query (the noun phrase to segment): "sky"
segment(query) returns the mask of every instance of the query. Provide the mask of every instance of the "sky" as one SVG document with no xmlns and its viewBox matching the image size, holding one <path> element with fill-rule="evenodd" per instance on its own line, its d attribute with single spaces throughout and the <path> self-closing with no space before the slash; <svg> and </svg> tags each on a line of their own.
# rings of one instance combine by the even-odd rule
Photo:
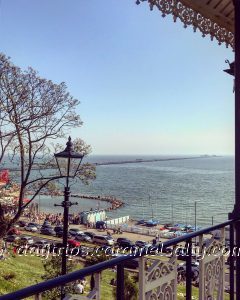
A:
<svg viewBox="0 0 240 300">
<path fill-rule="evenodd" d="M 223 45 L 219 46 L 217 40 L 211 41 L 209 37 L 203 38 L 198 30 L 195 34 L 191 27 L 184 29 L 181 21 L 173 22 L 172 15 L 162 18 L 160 12 L 155 9 L 151 12 L 146 2 L 137 6 L 134 0 L 40 0 L 0 0 L 0 51 L 11 57 L 12 62 L 24 69 L 30 66 L 37 70 L 40 75 L 57 83 L 66 82 L 69 93 L 81 101 L 78 111 L 83 122 L 83 127 L 71 131 L 72 137 L 80 137 L 92 146 L 92 154 L 147 154 L 151 155 L 206 154 L 232 155 L 234 151 L 234 107 L 233 78 L 221 70 L 227 68 L 226 59 L 233 60 L 232 48 L 227 48 Z"/>
</svg>

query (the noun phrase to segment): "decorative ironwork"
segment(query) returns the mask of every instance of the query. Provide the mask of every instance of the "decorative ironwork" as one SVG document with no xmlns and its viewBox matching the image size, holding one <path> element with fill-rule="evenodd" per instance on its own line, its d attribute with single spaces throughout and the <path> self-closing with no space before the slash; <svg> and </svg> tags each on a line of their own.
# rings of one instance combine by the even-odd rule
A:
<svg viewBox="0 0 240 300">
<path fill-rule="evenodd" d="M 144 271 L 145 275 L 145 281 L 144 279 L 145 286 L 143 291 L 144 295 L 141 295 L 141 299 L 152 300 L 158 299 L 163 300 L 175 300 L 177 297 L 177 280 L 176 263 L 176 259 L 174 258 L 167 262 L 156 259 L 147 260 L 148 264 L 151 263 L 151 265 L 147 267 Z"/>
<path fill-rule="evenodd" d="M 176 22 L 178 18 L 183 22 L 185 28 L 191 24 L 195 33 L 198 28 L 202 32 L 202 36 L 210 35 L 211 41 L 215 37 L 218 41 L 219 45 L 225 43 L 227 48 L 229 45 L 234 49 L 234 33 L 220 26 L 215 22 L 205 17 L 199 13 L 188 7 L 178 0 L 137 0 L 135 4 L 139 4 L 142 2 L 148 1 L 151 11 L 156 6 L 162 13 L 162 18 L 172 13 L 174 22 Z"/>
<path fill-rule="evenodd" d="M 225 262 L 224 253 L 225 246 L 224 245 L 224 239 L 220 240 L 221 241 L 213 240 L 212 243 L 205 250 L 205 256 L 200 263 L 200 272 L 199 293 L 200 291 L 199 299 L 203 300 L 207 299 L 211 299 L 222 300 L 224 297 L 225 272 L 224 269 Z"/>
</svg>

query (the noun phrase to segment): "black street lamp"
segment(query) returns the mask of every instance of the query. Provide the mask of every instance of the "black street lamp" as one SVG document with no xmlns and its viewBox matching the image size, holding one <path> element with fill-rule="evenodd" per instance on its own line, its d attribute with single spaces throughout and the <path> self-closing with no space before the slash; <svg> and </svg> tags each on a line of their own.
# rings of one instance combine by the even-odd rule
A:
<svg viewBox="0 0 240 300">
<path fill-rule="evenodd" d="M 62 275 L 65 275 L 67 271 L 67 254 L 66 252 L 67 248 L 68 230 L 69 208 L 73 205 L 78 203 L 73 203 L 69 201 L 70 191 L 69 182 L 69 178 L 74 178 L 78 171 L 82 160 L 84 156 L 82 153 L 78 153 L 73 150 L 73 145 L 71 141 L 70 135 L 66 144 L 67 146 L 64 151 L 54 154 L 60 174 L 61 176 L 66 178 L 66 184 L 64 190 L 64 201 L 60 204 L 64 209 L 64 213 L 63 236 L 63 241 L 62 264 Z"/>
<path fill-rule="evenodd" d="M 235 77 L 235 64 L 234 60 L 231 64 L 229 61 L 229 60 L 224 61 L 229 64 L 229 69 L 222 70 L 225 72 L 229 74 L 230 75 Z M 235 92 L 235 81 L 234 79 L 233 92 Z"/>
<path fill-rule="evenodd" d="M 234 76 L 235 72 L 235 62 L 230 63 L 229 60 L 224 61 L 229 64 L 229 69 L 222 70 L 225 72 L 229 74 L 230 75 Z"/>
</svg>

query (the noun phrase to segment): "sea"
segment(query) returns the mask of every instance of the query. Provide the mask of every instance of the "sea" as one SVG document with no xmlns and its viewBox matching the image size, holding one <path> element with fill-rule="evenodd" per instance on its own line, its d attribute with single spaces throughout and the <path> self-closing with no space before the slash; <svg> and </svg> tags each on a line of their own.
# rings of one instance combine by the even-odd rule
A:
<svg viewBox="0 0 240 300">
<path fill-rule="evenodd" d="M 107 213 L 108 218 L 116 218 L 129 215 L 131 219 L 137 220 L 142 219 L 146 220 L 153 219 L 158 220 L 160 224 L 169 223 L 177 223 L 194 225 L 196 220 L 197 226 L 205 227 L 227 220 L 228 213 L 232 211 L 234 204 L 234 157 L 230 156 L 204 156 L 196 158 L 192 157 L 185 159 L 181 156 L 95 156 L 93 155 L 83 160 L 94 163 L 120 161 L 137 161 L 133 163 L 125 164 L 100 165 L 96 167 L 96 179 L 87 185 L 80 182 L 74 182 L 71 187 L 71 192 L 87 195 L 111 196 L 121 200 L 125 203 L 121 208 Z M 75 213 L 92 209 L 104 209 L 110 205 L 106 202 L 95 200 L 72 198 L 73 202 L 78 202 L 78 205 L 71 207 L 70 212 Z M 53 205 L 61 203 L 63 197 L 40 196 L 35 199 L 39 204 L 41 211 L 50 212 L 62 212 L 62 207 Z M 150 162 L 139 162 L 145 160 L 158 159 L 166 159 L 166 160 Z M 179 158 L 179 159 L 169 160 L 167 158 Z"/>
</svg>

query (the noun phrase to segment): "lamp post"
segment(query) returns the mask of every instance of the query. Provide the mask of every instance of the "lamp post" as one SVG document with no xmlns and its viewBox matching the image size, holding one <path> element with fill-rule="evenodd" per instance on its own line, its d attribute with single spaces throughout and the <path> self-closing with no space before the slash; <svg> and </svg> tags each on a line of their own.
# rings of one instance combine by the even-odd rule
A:
<svg viewBox="0 0 240 300">
<path fill-rule="evenodd" d="M 78 153 L 73 150 L 73 145 L 71 141 L 70 135 L 66 144 L 67 146 L 64 151 L 54 154 L 61 177 L 66 177 L 66 184 L 64 190 L 64 201 L 59 205 L 54 206 L 60 206 L 64 208 L 64 213 L 63 236 L 63 241 L 62 264 L 62 275 L 65 275 L 67 271 L 67 252 L 66 254 L 67 248 L 68 228 L 69 208 L 73 205 L 78 203 L 73 203 L 69 201 L 70 191 L 69 183 L 69 179 L 75 177 L 79 169 L 82 160 L 84 156 L 82 153 Z"/>
</svg>

